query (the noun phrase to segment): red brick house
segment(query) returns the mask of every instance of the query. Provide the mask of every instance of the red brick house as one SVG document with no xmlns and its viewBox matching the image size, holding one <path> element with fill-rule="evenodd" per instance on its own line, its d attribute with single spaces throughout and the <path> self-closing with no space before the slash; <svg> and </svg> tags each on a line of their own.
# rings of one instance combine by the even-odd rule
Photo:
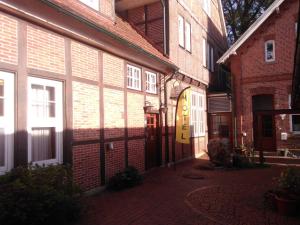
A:
<svg viewBox="0 0 300 225">
<path fill-rule="evenodd" d="M 93 189 L 105 184 L 109 178 L 129 165 L 134 166 L 143 172 L 154 167 L 202 155 L 207 143 L 206 110 L 206 91 L 211 74 L 202 64 L 202 37 L 210 41 L 215 48 L 210 47 L 209 66 L 212 73 L 215 60 L 214 51 L 221 53 L 226 50 L 225 28 L 220 1 L 212 0 L 209 5 L 192 5 L 192 1 L 160 1 L 146 0 L 142 1 L 84 0 L 5 0 L 0 2 L 0 127 L 1 134 L 0 161 L 0 174 L 14 167 L 31 162 L 38 164 L 69 163 L 73 166 L 75 181 L 85 190 Z M 173 98 L 180 89 L 192 85 L 194 102 L 192 106 L 195 116 L 191 119 L 194 131 L 190 146 L 178 145 L 174 149 L 174 111 L 176 102 Z M 135 9 L 144 9 L 142 15 L 143 21 L 134 21 Z"/>
<path fill-rule="evenodd" d="M 273 110 L 284 110 L 290 108 L 293 70 L 294 70 L 294 58 L 297 34 L 298 8 L 299 0 L 276 0 L 263 14 L 230 48 L 217 62 L 227 65 L 230 69 L 232 75 L 233 85 L 233 119 L 236 129 L 233 130 L 235 142 L 236 146 L 253 143 L 256 150 L 273 151 L 284 149 L 296 149 L 300 147 L 300 116 L 281 113 L 269 113 Z"/>
</svg>

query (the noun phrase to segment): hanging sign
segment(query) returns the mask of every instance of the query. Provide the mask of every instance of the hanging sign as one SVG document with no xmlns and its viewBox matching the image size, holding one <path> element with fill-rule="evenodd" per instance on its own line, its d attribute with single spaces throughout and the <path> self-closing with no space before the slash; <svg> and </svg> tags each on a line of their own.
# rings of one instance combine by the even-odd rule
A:
<svg viewBox="0 0 300 225">
<path fill-rule="evenodd" d="M 176 114 L 176 120 L 175 124 L 176 128 L 176 141 L 180 143 L 187 144 L 191 143 L 190 142 L 190 87 L 188 87 L 183 90 L 180 94 L 177 101 Z"/>
</svg>

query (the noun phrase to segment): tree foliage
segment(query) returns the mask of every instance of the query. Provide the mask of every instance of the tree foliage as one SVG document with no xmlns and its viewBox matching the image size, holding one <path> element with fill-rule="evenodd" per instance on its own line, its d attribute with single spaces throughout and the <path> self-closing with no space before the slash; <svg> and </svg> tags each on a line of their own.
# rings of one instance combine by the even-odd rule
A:
<svg viewBox="0 0 300 225">
<path fill-rule="evenodd" d="M 222 0 L 223 7 L 226 23 L 228 34 L 228 38 L 230 43 L 234 43 L 252 24 L 270 5 L 275 0 Z"/>
</svg>

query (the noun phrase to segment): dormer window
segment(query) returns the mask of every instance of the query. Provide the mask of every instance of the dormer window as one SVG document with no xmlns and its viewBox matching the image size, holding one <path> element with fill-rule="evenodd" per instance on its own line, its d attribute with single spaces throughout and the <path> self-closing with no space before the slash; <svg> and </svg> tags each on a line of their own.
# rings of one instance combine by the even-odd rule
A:
<svg viewBox="0 0 300 225">
<path fill-rule="evenodd" d="M 275 41 L 273 40 L 269 40 L 265 42 L 265 62 L 271 62 L 275 61 Z"/>
<path fill-rule="evenodd" d="M 81 2 L 94 9 L 98 11 L 99 9 L 99 0 L 78 0 Z"/>
</svg>

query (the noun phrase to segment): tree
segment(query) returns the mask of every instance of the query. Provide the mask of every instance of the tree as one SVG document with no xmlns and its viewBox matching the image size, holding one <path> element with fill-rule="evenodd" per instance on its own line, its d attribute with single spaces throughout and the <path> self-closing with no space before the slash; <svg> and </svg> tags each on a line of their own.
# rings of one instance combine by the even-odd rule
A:
<svg viewBox="0 0 300 225">
<path fill-rule="evenodd" d="M 228 34 L 228 39 L 231 44 L 235 42 L 252 24 L 270 5 L 275 0 L 222 0 L 223 7 L 226 23 Z"/>
</svg>

